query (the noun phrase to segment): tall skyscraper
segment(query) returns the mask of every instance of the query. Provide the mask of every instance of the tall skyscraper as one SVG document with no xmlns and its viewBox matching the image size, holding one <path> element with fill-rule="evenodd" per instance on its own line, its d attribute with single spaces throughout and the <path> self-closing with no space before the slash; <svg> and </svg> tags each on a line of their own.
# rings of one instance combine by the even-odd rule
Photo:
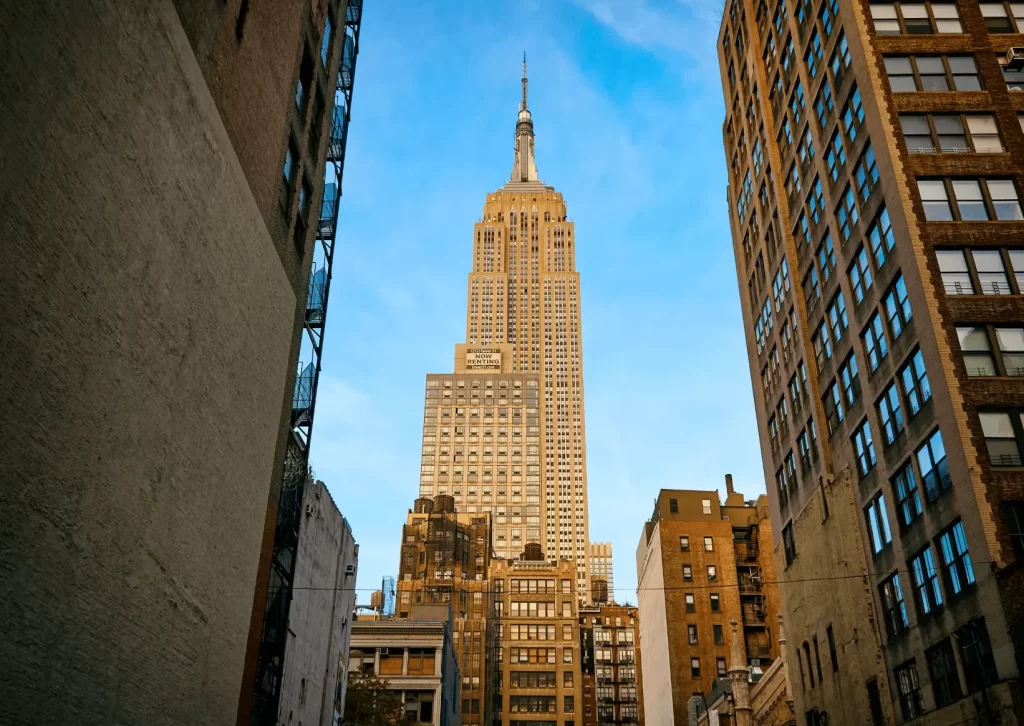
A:
<svg viewBox="0 0 1024 726">
<path fill-rule="evenodd" d="M 513 437 L 525 431 L 524 519 L 536 521 L 537 539 L 549 560 L 574 559 L 577 576 L 576 591 L 582 599 L 589 595 L 588 528 L 579 275 L 575 268 L 574 229 L 561 194 L 539 181 L 535 160 L 533 120 L 528 106 L 526 68 L 524 58 L 521 101 L 515 132 L 515 152 L 511 177 L 502 188 L 487 195 L 481 219 L 474 226 L 473 262 L 468 284 L 467 346 L 472 368 L 485 372 L 487 351 L 501 347 L 494 370 L 504 370 L 519 377 L 536 376 L 540 383 L 539 406 L 527 403 L 523 425 L 511 424 Z M 431 476 L 425 461 L 420 496 L 432 496 L 440 491 L 440 482 Z M 480 416 L 495 415 L 484 402 Z M 464 504 L 475 505 L 455 494 L 461 512 Z M 500 543 L 500 521 L 496 518 L 496 543 Z M 451 459 L 453 466 L 460 451 L 455 447 Z M 525 537 L 534 539 L 527 523 Z M 463 480 L 451 478 L 452 487 Z M 496 454 L 502 451 L 495 439 Z M 512 359 L 502 364 L 502 355 Z"/>
<path fill-rule="evenodd" d="M 1017 723 L 1024 719 L 1019 688 L 1024 624 L 1020 594 L 1024 576 L 1024 418 L 1024 297 L 1024 217 L 1020 204 L 1024 172 L 1022 16 L 1019 5 L 997 2 L 909 2 L 733 0 L 726 5 L 718 44 L 727 112 L 723 138 L 729 167 L 729 208 L 764 464 L 779 551 L 790 662 L 802 664 L 802 679 L 794 681 L 798 714 L 828 713 L 831 723 L 915 720 Z M 865 603 L 874 618 L 851 618 Z"/>
</svg>

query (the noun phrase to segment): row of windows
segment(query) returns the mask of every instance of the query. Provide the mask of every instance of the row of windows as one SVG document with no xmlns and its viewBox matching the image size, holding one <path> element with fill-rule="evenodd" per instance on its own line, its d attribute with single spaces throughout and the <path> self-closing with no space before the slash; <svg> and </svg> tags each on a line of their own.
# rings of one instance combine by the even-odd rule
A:
<svg viewBox="0 0 1024 726">
<path fill-rule="evenodd" d="M 1024 220 L 1015 183 L 1010 179 L 976 178 L 917 179 L 917 184 L 927 221 L 986 221 L 990 220 L 1013 221 Z"/>
<path fill-rule="evenodd" d="M 940 271 L 943 287 L 947 295 L 972 295 L 978 293 L 992 295 L 1021 294 L 1024 289 L 1024 250 L 976 249 L 938 249 L 935 253 Z M 1013 275 L 1007 276 L 1007 267 L 1013 271 Z"/>
<path fill-rule="evenodd" d="M 965 683 L 967 693 L 975 693 L 995 683 L 998 678 L 984 617 L 969 622 L 955 632 L 952 638 L 948 637 L 925 651 L 924 657 L 929 673 L 936 708 L 942 708 L 963 698 Z M 903 718 L 907 720 L 918 718 L 925 713 L 916 657 L 894 668 L 897 694 Z M 953 641 L 957 644 L 954 650 Z"/>
<path fill-rule="evenodd" d="M 946 598 L 956 598 L 975 585 L 976 579 L 962 523 L 958 521 L 937 536 L 932 544 L 927 544 L 907 562 L 919 619 L 935 614 L 945 603 Z M 900 637 L 909 630 L 910 623 L 901 583 L 900 572 L 896 571 L 879 585 L 879 590 L 887 634 L 890 641 Z M 945 589 L 940 581 L 939 571 L 941 567 Z"/>
<path fill-rule="evenodd" d="M 684 582 L 693 582 L 693 576 L 692 565 L 688 564 L 684 564 L 682 567 L 682 577 Z M 707 582 L 716 582 L 718 581 L 716 565 L 706 565 Z"/>
</svg>

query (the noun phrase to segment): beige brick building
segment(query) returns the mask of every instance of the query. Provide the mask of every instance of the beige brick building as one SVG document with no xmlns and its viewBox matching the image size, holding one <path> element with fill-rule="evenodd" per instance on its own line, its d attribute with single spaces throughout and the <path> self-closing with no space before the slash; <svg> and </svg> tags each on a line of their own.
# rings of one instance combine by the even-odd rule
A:
<svg viewBox="0 0 1024 726">
<path fill-rule="evenodd" d="M 765 669 L 779 653 L 770 628 L 779 610 L 779 598 L 771 547 L 772 531 L 764 495 L 755 502 L 747 502 L 733 488 L 728 476 L 726 502 L 721 505 L 717 491 L 660 490 L 652 517 L 645 525 L 637 548 L 638 610 L 643 643 L 644 713 L 648 726 L 666 726 L 687 721 L 687 704 L 692 695 L 709 694 L 715 679 L 726 677 L 729 649 L 728 624 L 733 618 L 741 624 L 742 652 L 749 665 Z"/>
<path fill-rule="evenodd" d="M 723 129 L 729 176 L 729 210 L 763 458 L 783 582 L 791 663 L 804 663 L 806 679 L 793 678 L 797 711 L 811 719 L 828 712 L 831 721 L 946 723 L 975 720 L 1015 724 L 1024 718 L 1019 690 L 1024 499 L 1021 338 L 1024 333 L 1024 217 L 1020 204 L 1024 167 L 1022 22 L 1021 6 L 1000 3 L 732 0 L 725 7 L 718 45 L 727 113 Z M 827 642 L 834 657 L 819 671 L 815 645 Z M 787 587 L 813 577 L 829 585 Z"/>
<path fill-rule="evenodd" d="M 539 544 L 528 545 L 521 559 L 492 561 L 489 574 L 490 586 L 498 601 L 496 606 L 501 622 L 501 637 L 496 656 L 499 669 L 494 723 L 503 726 L 561 726 L 582 722 L 583 707 L 575 564 L 569 559 L 554 564 L 545 560 Z"/>
<path fill-rule="evenodd" d="M 614 585 L 614 574 L 612 548 L 612 542 L 590 542 L 589 547 L 589 556 L 591 580 L 591 601 L 617 602 Z M 605 595 L 603 600 L 598 596 L 600 593 Z M 605 585 L 600 585 L 601 581 Z"/>
<path fill-rule="evenodd" d="M 403 528 L 397 592 L 396 617 L 401 620 L 410 618 L 417 607 L 426 604 L 450 604 L 453 612 L 452 636 L 454 656 L 458 664 L 461 693 L 458 706 L 462 723 L 470 726 L 491 723 L 489 708 L 493 699 L 490 689 L 496 686 L 496 663 L 489 653 L 495 653 L 500 624 L 492 615 L 495 611 L 494 600 L 487 577 L 492 551 L 489 513 L 457 513 L 453 497 L 440 494 L 433 499 L 417 499 Z"/>
</svg>

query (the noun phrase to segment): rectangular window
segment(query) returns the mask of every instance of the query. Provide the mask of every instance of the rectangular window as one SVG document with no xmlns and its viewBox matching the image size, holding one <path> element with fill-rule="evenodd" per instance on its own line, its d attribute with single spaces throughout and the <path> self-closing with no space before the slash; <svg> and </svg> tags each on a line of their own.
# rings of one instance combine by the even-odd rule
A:
<svg viewBox="0 0 1024 726">
<path fill-rule="evenodd" d="M 831 664 L 833 672 L 838 672 L 839 668 L 838 655 L 834 635 L 833 627 L 830 623 L 826 629 L 826 633 L 829 647 Z"/>
<path fill-rule="evenodd" d="M 956 330 L 966 371 L 968 377 L 980 377 L 997 375 L 996 365 L 987 330 L 984 326 L 957 326 Z"/>
<path fill-rule="evenodd" d="M 883 581 L 879 588 L 888 638 L 890 641 L 904 634 L 909 628 L 909 620 L 901 588 L 898 571 Z"/>
<path fill-rule="evenodd" d="M 903 720 L 910 720 L 923 715 L 924 711 L 922 695 L 915 662 L 913 659 L 896 668 L 894 672 L 896 679 L 896 683 Z"/>
<path fill-rule="evenodd" d="M 687 613 L 695 613 L 695 595 L 691 593 L 687 593 L 684 595 L 685 607 Z"/>
<path fill-rule="evenodd" d="M 862 203 L 866 202 L 879 180 L 879 173 L 873 149 L 869 141 L 862 153 L 855 168 L 854 178 L 859 198 Z"/>
<path fill-rule="evenodd" d="M 925 655 L 928 665 L 936 707 L 941 708 L 955 702 L 963 696 L 953 649 L 949 638 L 948 638 L 926 651 Z"/>
<path fill-rule="evenodd" d="M 875 466 L 876 459 L 869 422 L 865 419 L 855 432 L 853 438 L 853 445 L 858 472 L 861 478 L 865 477 Z"/>
<path fill-rule="evenodd" d="M 865 509 L 866 518 L 871 546 L 874 554 L 880 553 L 885 547 L 891 543 L 891 535 L 883 493 L 879 492 L 871 501 Z"/>
<path fill-rule="evenodd" d="M 714 565 L 707 565 L 707 578 L 709 582 L 713 582 L 717 581 L 717 567 Z"/>
<path fill-rule="evenodd" d="M 979 412 L 979 418 L 990 461 L 992 467 L 1014 467 L 1021 466 L 1021 458 L 1014 423 L 1020 424 L 1019 414 L 1012 414 L 1004 412 Z"/>
<path fill-rule="evenodd" d="M 710 593 L 710 602 L 711 612 L 720 612 L 720 599 L 718 593 Z"/>
<path fill-rule="evenodd" d="M 792 564 L 797 554 L 792 529 L 792 523 L 788 523 L 783 529 L 782 536 L 787 567 Z"/>
<path fill-rule="evenodd" d="M 723 626 L 719 624 L 715 624 L 713 627 L 713 631 L 714 641 L 716 645 L 723 645 L 724 641 Z"/>
<path fill-rule="evenodd" d="M 704 536 L 704 550 L 709 552 L 714 551 L 713 538 L 710 536 Z"/>
<path fill-rule="evenodd" d="M 682 567 L 682 577 L 684 582 L 692 582 L 693 579 L 692 574 L 692 566 L 688 564 L 684 564 Z"/>
<path fill-rule="evenodd" d="M 689 644 L 694 645 L 698 644 L 698 628 L 696 624 L 687 624 L 688 640 Z"/>
<path fill-rule="evenodd" d="M 826 312 L 832 337 L 832 339 L 838 343 L 848 327 L 848 318 L 844 299 L 841 290 L 833 298 L 830 302 Z"/>
<path fill-rule="evenodd" d="M 972 280 L 963 249 L 940 249 L 935 252 L 944 289 L 947 295 L 971 295 L 975 293 Z"/>
<path fill-rule="evenodd" d="M 1011 501 L 1003 503 L 1003 515 L 1008 537 L 1010 539 L 1015 557 L 1019 560 L 1024 559 L 1024 501 Z"/>
<path fill-rule="evenodd" d="M 690 661 L 691 663 L 691 677 L 698 680 L 701 676 L 700 669 L 700 661 L 699 657 L 691 657 Z"/>
<path fill-rule="evenodd" d="M 998 680 L 998 676 L 984 618 L 976 618 L 957 630 L 957 639 L 968 693 L 975 693 L 995 684 Z"/>
<path fill-rule="evenodd" d="M 920 494 L 917 484 L 912 462 L 908 461 L 899 469 L 893 478 L 892 483 L 897 505 L 898 515 L 902 526 L 908 527 L 922 514 L 923 510 Z"/>
<path fill-rule="evenodd" d="M 727 677 L 727 669 L 726 658 L 722 657 L 717 657 L 716 660 L 717 674 L 719 678 L 723 678 Z"/>
<path fill-rule="evenodd" d="M 680 536 L 680 551 L 689 551 L 690 548 L 689 543 L 689 536 Z"/>
<path fill-rule="evenodd" d="M 333 33 L 333 27 L 329 12 L 325 17 L 325 24 L 322 39 L 321 52 L 320 56 L 323 65 L 326 69 L 328 62 Z M 314 123 L 318 122 L 314 118 Z"/>
<path fill-rule="evenodd" d="M 843 391 L 843 395 L 845 402 L 848 407 L 852 407 L 860 397 L 860 385 L 855 354 L 851 351 L 839 369 L 839 378 Z"/>
<path fill-rule="evenodd" d="M 848 270 L 848 274 L 851 284 L 855 301 L 858 304 L 863 301 L 866 291 L 872 286 L 872 273 L 865 247 L 862 244 L 854 254 L 854 261 Z"/>
<path fill-rule="evenodd" d="M 962 523 L 958 522 L 940 535 L 938 540 L 947 582 L 954 595 L 958 595 L 965 589 L 975 584 L 975 576 Z"/>
<path fill-rule="evenodd" d="M 923 617 L 931 614 L 937 609 L 943 605 L 943 596 L 931 547 L 927 546 L 910 561 L 910 572 L 919 613 Z"/>
<path fill-rule="evenodd" d="M 875 313 L 862 333 L 862 337 L 871 373 L 877 370 L 880 364 L 888 354 L 888 346 L 884 332 L 882 320 L 879 314 Z"/>
<path fill-rule="evenodd" d="M 890 219 L 886 208 L 882 207 L 879 213 L 869 229 L 867 237 L 869 241 L 871 250 L 875 260 L 876 268 L 882 268 L 887 258 L 888 254 L 893 248 L 895 244 L 895 239 L 891 227 Z"/>
<path fill-rule="evenodd" d="M 886 446 L 891 445 L 904 430 L 903 416 L 896 384 L 892 383 L 886 389 L 876 405 L 882 425 L 884 442 Z"/>
<path fill-rule="evenodd" d="M 940 430 L 936 429 L 929 438 L 915 453 L 921 475 L 927 501 L 932 503 L 951 488 L 951 478 L 949 473 L 945 450 Z"/>
<path fill-rule="evenodd" d="M 898 274 L 884 298 L 884 304 L 887 318 L 893 339 L 898 338 L 907 324 L 912 319 L 912 312 L 904 279 L 902 274 Z"/>
</svg>

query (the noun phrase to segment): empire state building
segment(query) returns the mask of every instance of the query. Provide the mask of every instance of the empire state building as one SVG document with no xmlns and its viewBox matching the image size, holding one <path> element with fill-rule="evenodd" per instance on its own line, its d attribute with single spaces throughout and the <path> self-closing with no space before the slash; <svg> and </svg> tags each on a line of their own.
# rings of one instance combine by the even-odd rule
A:
<svg viewBox="0 0 1024 726">
<path fill-rule="evenodd" d="M 527 542 L 540 542 L 547 560 L 575 560 L 578 594 L 589 600 L 588 512 L 579 272 L 575 268 L 574 227 L 561 194 L 539 180 L 535 154 L 534 126 L 527 100 L 526 66 L 524 57 L 521 98 L 515 131 L 515 146 L 511 177 L 501 188 L 487 195 L 480 220 L 474 226 L 472 270 L 469 275 L 466 344 L 457 346 L 455 376 L 430 375 L 427 382 L 421 496 L 452 494 L 460 511 L 492 512 L 497 555 L 516 558 Z M 445 422 L 455 425 L 445 436 Z"/>
</svg>

